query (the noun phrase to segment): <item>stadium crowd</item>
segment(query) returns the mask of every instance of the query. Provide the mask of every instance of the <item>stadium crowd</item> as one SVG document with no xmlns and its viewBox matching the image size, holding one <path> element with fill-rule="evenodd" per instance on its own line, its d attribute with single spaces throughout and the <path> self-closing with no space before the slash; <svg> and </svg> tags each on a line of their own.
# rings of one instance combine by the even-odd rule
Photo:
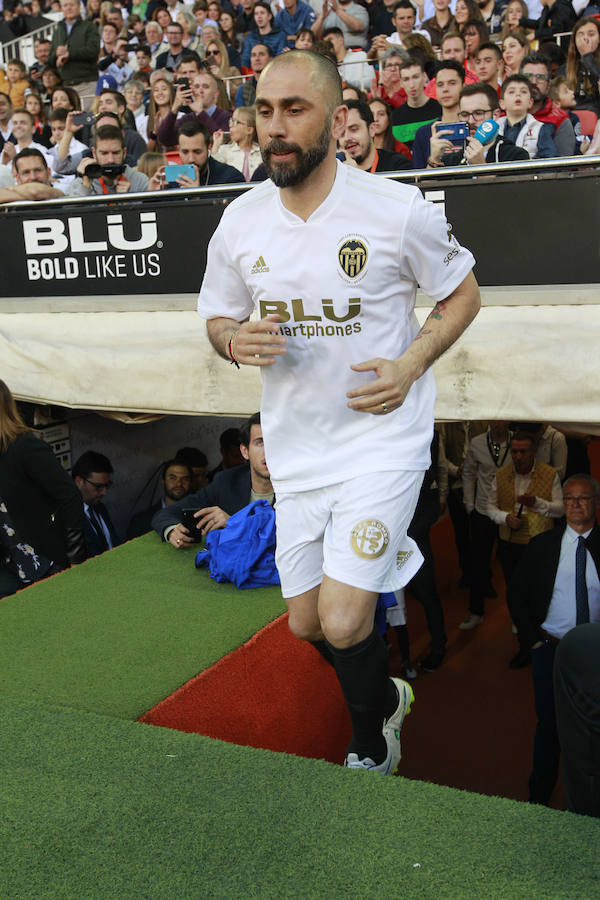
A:
<svg viewBox="0 0 600 900">
<path fill-rule="evenodd" d="M 600 147 L 600 6 L 593 0 L 421 0 L 272 0 L 196 0 L 190 4 L 177 0 L 86 0 L 3 0 L 2 42 L 44 22 L 44 11 L 63 13 L 50 39 L 39 35 L 34 42 L 35 61 L 28 68 L 16 55 L 0 67 L 0 197 L 2 201 L 192 187 L 265 179 L 256 137 L 254 102 L 258 77 L 273 56 L 292 48 L 324 54 L 337 66 L 345 86 L 344 99 L 352 102 L 348 127 L 339 145 L 340 159 L 369 171 L 380 172 L 596 153 Z M 493 118 L 499 127 L 486 136 L 480 126 Z"/>
</svg>

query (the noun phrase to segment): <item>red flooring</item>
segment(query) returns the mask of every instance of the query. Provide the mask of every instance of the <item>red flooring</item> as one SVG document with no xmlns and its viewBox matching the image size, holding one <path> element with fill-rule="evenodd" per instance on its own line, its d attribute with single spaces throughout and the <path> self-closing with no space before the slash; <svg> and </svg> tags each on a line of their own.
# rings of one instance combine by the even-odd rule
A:
<svg viewBox="0 0 600 900">
<path fill-rule="evenodd" d="M 447 517 L 431 531 L 438 586 L 444 608 L 448 638 L 447 655 L 439 671 L 421 674 L 413 683 L 416 701 L 403 726 L 403 759 L 399 770 L 402 776 L 525 801 L 535 723 L 530 668 L 514 671 L 507 664 L 518 648 L 504 600 L 502 575 L 495 564 L 494 582 L 499 598 L 487 601 L 484 623 L 469 633 L 457 629 L 467 612 L 468 591 L 458 589 L 459 574 L 451 525 Z M 141 718 L 147 723 L 205 734 L 233 742 L 340 762 L 349 736 L 349 722 L 336 679 L 331 670 L 312 648 L 291 637 L 284 616 L 257 634 L 248 643 L 193 680 Z M 407 605 L 413 660 L 424 656 L 428 648 L 428 634 L 420 605 L 409 595 Z M 600 470 L 600 441 L 592 443 L 593 471 Z M 394 642 L 391 653 L 391 674 L 401 674 Z M 565 809 L 561 785 L 554 793 L 553 806 Z"/>
</svg>

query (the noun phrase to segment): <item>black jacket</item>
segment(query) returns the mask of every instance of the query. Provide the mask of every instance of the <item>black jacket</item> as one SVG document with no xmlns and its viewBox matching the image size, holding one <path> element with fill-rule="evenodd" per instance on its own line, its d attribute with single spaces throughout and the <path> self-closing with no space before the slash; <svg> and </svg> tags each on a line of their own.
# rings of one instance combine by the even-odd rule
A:
<svg viewBox="0 0 600 900">
<path fill-rule="evenodd" d="M 218 473 L 212 482 L 198 492 L 188 495 L 176 503 L 159 510 L 152 520 L 152 526 L 164 541 L 164 532 L 167 527 L 181 523 L 181 510 L 195 508 L 199 509 L 214 506 L 218 506 L 231 516 L 250 503 L 251 490 L 251 477 L 249 465 L 245 464 Z"/>
<path fill-rule="evenodd" d="M 85 520 L 85 531 L 89 558 L 105 552 L 107 548 L 105 542 L 99 535 L 86 515 Z M 93 506 L 95 513 L 103 519 L 108 529 L 111 538 L 112 548 L 118 546 L 121 542 L 113 524 L 107 509 L 102 503 L 98 503 Z"/>
<path fill-rule="evenodd" d="M 412 169 L 411 163 L 406 156 L 400 153 L 378 149 L 378 162 L 375 170 L 377 173 L 384 172 L 393 172 L 408 169 Z"/>
<path fill-rule="evenodd" d="M 84 561 L 87 555 L 84 534 L 85 519 L 81 495 L 72 480 L 56 459 L 50 447 L 33 433 L 24 433 L 11 442 L 6 452 L 0 454 L 0 497 L 5 503 L 18 535 L 38 552 L 44 555 L 61 568 Z"/>
<path fill-rule="evenodd" d="M 513 141 L 499 136 L 485 152 L 486 163 L 521 161 L 530 160 L 529 152 L 523 148 L 516 146 Z M 444 166 L 456 166 L 461 164 L 463 159 L 463 151 L 459 150 L 442 155 L 442 162 Z"/>
<path fill-rule="evenodd" d="M 514 574 L 507 599 L 510 611 L 518 631 L 521 644 L 528 647 L 545 637 L 539 629 L 546 618 L 551 600 L 558 568 L 562 539 L 565 529 L 565 524 L 534 537 L 525 548 L 520 562 Z M 600 527 L 596 524 L 586 540 L 586 546 L 593 558 L 597 571 L 600 577 Z"/>
</svg>

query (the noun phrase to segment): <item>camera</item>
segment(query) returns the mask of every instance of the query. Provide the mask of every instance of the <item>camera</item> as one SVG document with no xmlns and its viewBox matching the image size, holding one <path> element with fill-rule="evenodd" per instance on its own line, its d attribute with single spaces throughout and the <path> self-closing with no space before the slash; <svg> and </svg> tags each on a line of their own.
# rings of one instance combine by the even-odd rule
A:
<svg viewBox="0 0 600 900">
<path fill-rule="evenodd" d="M 102 165 L 98 163 L 92 163 L 87 166 L 82 176 L 81 177 L 85 176 L 95 180 L 103 176 L 111 179 L 115 179 L 125 172 L 126 167 L 125 164 L 110 164 Z"/>
</svg>

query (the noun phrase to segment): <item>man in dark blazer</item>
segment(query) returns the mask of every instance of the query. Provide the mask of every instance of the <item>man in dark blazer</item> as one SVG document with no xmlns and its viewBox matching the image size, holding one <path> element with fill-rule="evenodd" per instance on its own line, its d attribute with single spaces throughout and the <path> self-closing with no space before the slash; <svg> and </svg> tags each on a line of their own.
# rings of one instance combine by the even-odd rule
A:
<svg viewBox="0 0 600 900">
<path fill-rule="evenodd" d="M 163 497 L 150 507 L 140 511 L 133 515 L 127 529 L 127 539 L 131 540 L 152 530 L 152 521 L 156 513 L 163 508 L 167 508 L 181 500 L 190 493 L 193 478 L 193 474 L 190 466 L 182 460 L 175 458 L 165 462 L 162 466 L 161 480 L 163 493 Z"/>
<path fill-rule="evenodd" d="M 240 450 L 247 464 L 222 471 L 216 475 L 212 482 L 198 492 L 187 496 L 178 502 L 158 511 L 152 521 L 152 525 L 162 539 L 179 549 L 193 546 L 194 541 L 188 528 L 183 524 L 182 513 L 183 509 L 195 509 L 196 530 L 203 535 L 212 530 L 224 527 L 229 517 L 253 501 L 260 499 L 273 500 L 273 490 L 265 457 L 260 417 L 260 413 L 255 413 L 240 431 Z"/>
<path fill-rule="evenodd" d="M 112 484 L 113 467 L 107 457 L 94 451 L 86 451 L 73 466 L 72 476 L 84 502 L 86 539 L 89 557 L 96 556 L 121 543 L 107 510 L 102 501 Z"/>
<path fill-rule="evenodd" d="M 557 780 L 560 752 L 556 722 L 553 683 L 553 666 L 556 647 L 563 636 L 573 628 L 586 622 L 600 622 L 600 531 L 596 517 L 600 489 L 597 482 L 587 474 L 577 474 L 568 479 L 563 486 L 566 524 L 538 535 L 530 541 L 515 572 L 508 598 L 509 608 L 519 633 L 520 651 L 510 664 L 514 669 L 526 663 L 530 652 L 533 665 L 533 681 L 536 711 L 538 719 L 534 743 L 533 768 L 529 781 L 530 801 L 547 805 Z"/>
</svg>

